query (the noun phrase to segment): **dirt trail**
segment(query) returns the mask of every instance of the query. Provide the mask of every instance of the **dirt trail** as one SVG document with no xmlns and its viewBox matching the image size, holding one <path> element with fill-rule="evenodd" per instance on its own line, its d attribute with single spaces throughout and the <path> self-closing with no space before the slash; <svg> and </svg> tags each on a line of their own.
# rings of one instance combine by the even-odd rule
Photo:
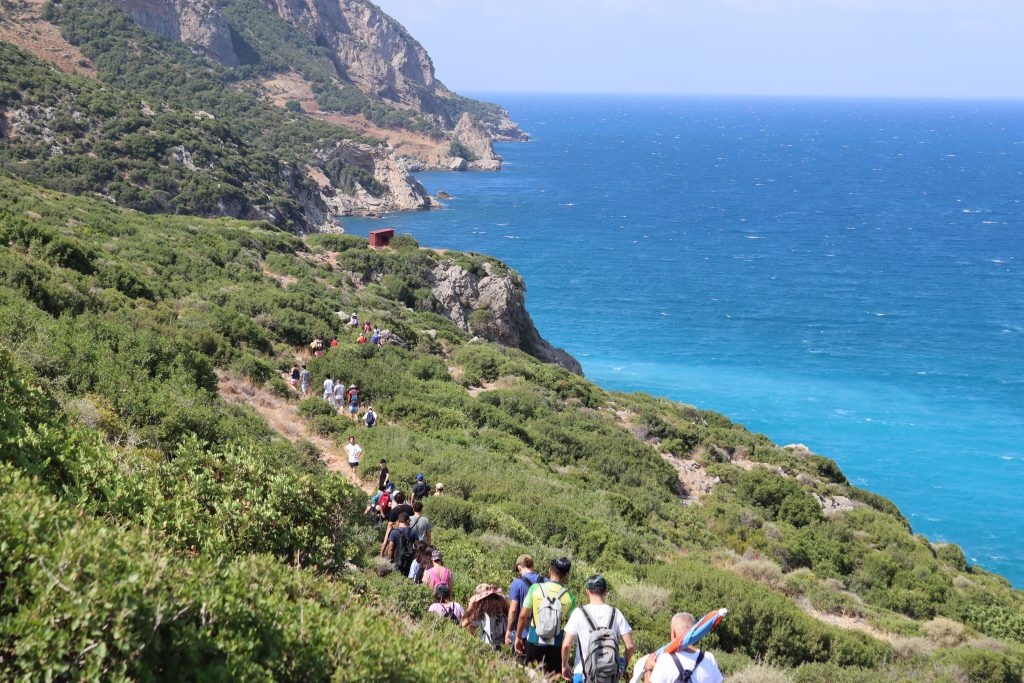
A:
<svg viewBox="0 0 1024 683">
<path fill-rule="evenodd" d="M 218 376 L 218 393 L 227 402 L 249 406 L 262 416 L 273 430 L 293 443 L 303 439 L 313 443 L 319 450 L 322 459 L 330 471 L 343 475 L 351 482 L 368 493 L 372 493 L 372 485 L 357 478 L 348 465 L 339 448 L 334 442 L 307 429 L 304 421 L 298 413 L 296 403 L 281 398 L 262 388 L 255 386 L 247 380 L 219 371 Z"/>
</svg>

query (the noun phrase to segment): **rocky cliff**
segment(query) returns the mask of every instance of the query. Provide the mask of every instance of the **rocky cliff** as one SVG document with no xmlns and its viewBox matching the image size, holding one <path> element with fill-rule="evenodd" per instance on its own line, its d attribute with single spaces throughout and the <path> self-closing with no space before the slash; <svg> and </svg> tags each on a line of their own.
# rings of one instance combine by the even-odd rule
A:
<svg viewBox="0 0 1024 683">
<path fill-rule="evenodd" d="M 238 66 L 241 62 L 233 44 L 230 27 L 218 8 L 206 0 L 113 0 L 116 4 L 138 24 L 148 30 L 172 39 L 184 41 L 197 47 L 208 56 L 228 66 Z"/>
<path fill-rule="evenodd" d="M 517 274 L 489 261 L 482 262 L 481 271 L 471 272 L 457 263 L 445 261 L 437 265 L 432 272 L 432 293 L 442 309 L 442 313 L 461 328 L 482 338 L 522 350 L 545 362 L 556 364 L 578 375 L 583 375 L 581 364 L 566 351 L 553 346 L 540 336 L 525 306 L 525 286 Z"/>
</svg>

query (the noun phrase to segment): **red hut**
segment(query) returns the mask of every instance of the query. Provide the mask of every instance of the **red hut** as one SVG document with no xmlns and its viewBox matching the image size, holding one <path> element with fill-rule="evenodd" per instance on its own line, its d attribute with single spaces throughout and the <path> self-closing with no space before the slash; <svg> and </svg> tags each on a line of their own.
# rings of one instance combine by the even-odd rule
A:
<svg viewBox="0 0 1024 683">
<path fill-rule="evenodd" d="M 387 228 L 369 232 L 369 247 L 375 249 L 387 248 L 394 235 L 394 229 Z"/>
</svg>

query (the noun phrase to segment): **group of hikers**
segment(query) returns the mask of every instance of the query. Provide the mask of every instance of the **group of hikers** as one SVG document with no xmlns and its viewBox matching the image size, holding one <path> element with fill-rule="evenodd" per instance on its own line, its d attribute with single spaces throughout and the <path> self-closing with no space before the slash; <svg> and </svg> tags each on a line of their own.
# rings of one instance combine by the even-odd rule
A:
<svg viewBox="0 0 1024 683">
<path fill-rule="evenodd" d="M 353 314 L 349 320 L 347 325 L 360 331 L 355 341 L 356 345 L 369 343 L 376 346 L 384 346 L 384 334 L 383 330 L 367 321 L 360 326 L 358 315 Z M 335 348 L 340 344 L 337 337 L 332 338 L 328 343 L 322 334 L 318 334 L 309 345 L 312 354 L 316 357 L 323 356 L 328 348 Z"/>
<path fill-rule="evenodd" d="M 524 666 L 540 666 L 547 677 L 582 683 L 612 683 L 626 677 L 635 651 L 631 627 L 622 612 L 605 601 L 609 590 L 606 578 L 596 573 L 585 581 L 586 603 L 581 605 L 565 585 L 571 570 L 571 561 L 565 557 L 551 560 L 545 576 L 538 573 L 531 555 L 519 555 L 507 593 L 494 584 L 477 584 L 465 608 L 452 597 L 453 575 L 444 560 L 444 554 L 433 542 L 433 524 L 423 515 L 424 499 L 431 494 L 444 495 L 441 483 L 432 490 L 422 473 L 417 475 L 408 499 L 391 480 L 386 460 L 381 459 L 376 491 L 364 511 L 385 529 L 380 554 L 397 574 L 430 589 L 433 601 L 427 611 L 461 626 L 496 650 L 509 649 Z M 723 680 L 713 654 L 690 648 L 673 653 L 654 652 L 638 659 L 629 675 L 630 683 L 718 683 Z M 687 632 L 696 621 L 692 615 L 682 612 L 672 618 L 670 640 Z"/>
<path fill-rule="evenodd" d="M 622 611 L 606 602 L 609 588 L 606 578 L 596 573 L 585 580 L 586 603 L 581 605 L 565 585 L 571 571 L 571 561 L 563 557 L 551 560 L 544 576 L 537 571 L 531 555 L 519 555 L 507 593 L 494 584 L 477 584 L 465 608 L 452 597 L 453 576 L 433 538 L 433 524 L 423 513 L 425 500 L 429 495 L 444 496 L 444 484 L 431 487 L 424 474 L 417 474 L 408 496 L 395 487 L 386 460 L 381 458 L 376 490 L 363 513 L 384 532 L 379 554 L 394 573 L 429 588 L 433 601 L 427 612 L 460 625 L 495 650 L 509 649 L 521 664 L 541 667 L 548 680 L 568 680 L 574 683 L 612 683 L 628 677 L 631 683 L 720 683 L 723 679 L 713 654 L 690 647 L 671 654 L 659 650 L 639 658 L 629 670 L 635 651 L 631 628 Z M 360 418 L 361 399 L 358 387 L 328 376 L 324 381 L 323 398 L 340 412 L 347 410 L 354 422 L 373 428 L 378 418 L 371 405 Z M 312 376 L 305 364 L 291 367 L 292 384 L 306 398 L 310 393 Z M 697 621 L 689 613 L 677 613 L 671 620 L 670 642 L 686 633 Z M 344 447 L 353 473 L 358 469 L 364 452 L 351 434 Z M 354 314 L 349 324 L 359 326 Z"/>
</svg>

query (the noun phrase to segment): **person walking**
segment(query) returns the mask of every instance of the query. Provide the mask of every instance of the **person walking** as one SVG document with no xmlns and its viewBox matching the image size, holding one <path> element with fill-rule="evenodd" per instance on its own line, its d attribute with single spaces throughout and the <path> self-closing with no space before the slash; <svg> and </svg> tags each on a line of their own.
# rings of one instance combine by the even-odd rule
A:
<svg viewBox="0 0 1024 683">
<path fill-rule="evenodd" d="M 504 643 L 504 636 L 507 630 L 507 618 L 508 602 L 498 586 L 487 584 L 478 584 L 470 600 L 461 624 L 474 636 L 479 628 L 481 640 L 495 651 L 499 651 Z"/>
<path fill-rule="evenodd" d="M 323 400 L 333 405 L 334 395 L 334 381 L 329 374 L 325 379 L 323 385 Z"/>
<path fill-rule="evenodd" d="M 429 495 L 431 488 L 429 484 L 427 483 L 423 474 L 417 474 L 416 481 L 411 488 L 412 498 L 413 501 L 422 501 Z"/>
<path fill-rule="evenodd" d="M 433 590 L 440 585 L 446 585 L 450 591 L 452 584 L 452 576 L 451 572 L 444 564 L 443 554 L 440 550 L 436 549 L 431 553 L 431 559 L 433 566 L 424 572 L 423 579 L 423 583 Z"/>
<path fill-rule="evenodd" d="M 363 417 L 363 420 L 366 427 L 369 428 L 376 426 L 377 422 L 377 415 L 374 410 L 372 406 L 368 406 L 367 410 Z"/>
<path fill-rule="evenodd" d="M 529 554 L 523 554 L 518 557 L 513 568 L 517 575 L 510 584 L 508 595 L 509 604 L 508 621 L 508 630 L 505 636 L 505 645 L 513 646 L 516 637 L 516 627 L 518 623 L 522 604 L 529 589 L 535 584 L 543 582 L 544 578 L 538 575 L 534 569 L 534 560 Z M 521 635 L 525 639 L 528 634 L 524 630 Z"/>
<path fill-rule="evenodd" d="M 396 527 L 390 531 L 388 539 L 388 551 L 387 556 L 396 572 L 403 576 L 408 575 L 415 553 L 415 547 L 416 535 L 409 530 L 408 525 L 409 520 L 408 515 L 402 513 L 398 518 Z"/>
<path fill-rule="evenodd" d="M 384 490 L 390 479 L 389 474 L 389 470 L 386 459 L 382 458 L 380 461 L 380 470 L 378 475 L 377 490 Z"/>
<path fill-rule="evenodd" d="M 432 524 L 428 518 L 422 515 L 423 505 L 422 501 L 416 501 L 413 505 L 413 517 L 410 523 L 410 527 L 417 535 L 420 539 L 425 541 L 430 545 L 432 542 Z"/>
<path fill-rule="evenodd" d="M 607 580 L 600 575 L 591 575 L 584 584 L 588 603 L 575 610 L 570 616 L 565 627 L 565 636 L 561 647 L 562 677 L 575 683 L 617 683 L 626 670 L 635 650 L 631 628 L 621 611 L 605 602 L 608 589 Z M 626 652 L 620 664 L 618 643 L 621 638 Z M 578 643 L 574 654 L 575 666 L 569 666 L 574 643 Z"/>
<path fill-rule="evenodd" d="M 299 390 L 299 385 L 301 373 L 297 365 L 293 364 L 291 367 L 289 374 L 290 375 L 291 385 L 295 390 Z"/>
<path fill-rule="evenodd" d="M 547 675 L 560 675 L 562 671 L 561 660 L 561 648 L 564 636 L 564 625 L 575 609 L 575 599 L 563 584 L 571 569 L 571 562 L 566 557 L 552 560 L 549 569 L 547 582 L 531 585 L 523 602 L 519 618 L 514 650 L 524 656 L 526 664 L 541 663 Z M 526 638 L 521 633 L 529 626 Z"/>
<path fill-rule="evenodd" d="M 440 497 L 444 495 L 444 487 L 443 483 L 437 483 L 435 487 L 434 496 Z"/>
<path fill-rule="evenodd" d="M 358 416 L 360 404 L 360 393 L 356 385 L 352 384 L 349 388 L 346 396 L 346 400 L 350 414 L 353 420 L 358 423 L 359 418 Z"/>
<path fill-rule="evenodd" d="M 680 679 L 694 683 L 720 683 L 724 680 L 713 654 L 690 646 L 683 651 L 672 654 L 666 654 L 662 651 L 657 651 L 641 658 L 634 669 L 630 683 L 674 683 Z M 696 622 L 695 616 L 688 613 L 677 613 L 672 617 L 670 631 L 670 642 L 684 635 Z"/>
<path fill-rule="evenodd" d="M 337 379 L 335 382 L 331 403 L 339 412 L 343 410 L 345 399 L 345 387 L 344 383 Z"/>
<path fill-rule="evenodd" d="M 433 592 L 435 602 L 428 608 L 428 612 L 451 619 L 454 623 L 459 624 L 462 620 L 464 616 L 464 609 L 459 603 L 452 601 L 450 588 L 446 585 L 439 585 Z"/>
<path fill-rule="evenodd" d="M 357 443 L 354 435 L 348 437 L 348 442 L 345 447 L 348 463 L 352 471 L 355 472 L 359 466 L 361 457 L 363 453 L 363 450 Z"/>
<path fill-rule="evenodd" d="M 301 387 L 301 391 L 303 398 L 307 398 L 310 394 L 312 374 L 303 363 L 300 375 Z"/>
</svg>

